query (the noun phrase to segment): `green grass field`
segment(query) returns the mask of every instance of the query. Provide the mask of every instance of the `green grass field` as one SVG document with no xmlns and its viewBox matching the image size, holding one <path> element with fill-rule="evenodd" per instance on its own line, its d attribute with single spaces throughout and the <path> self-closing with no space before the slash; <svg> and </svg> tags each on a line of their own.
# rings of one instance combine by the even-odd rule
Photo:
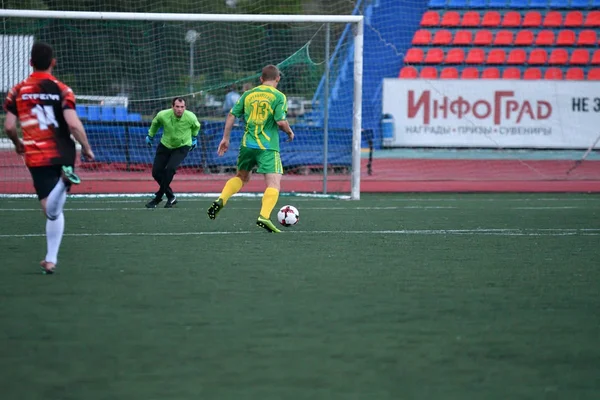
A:
<svg viewBox="0 0 600 400">
<path fill-rule="evenodd" d="M 233 198 L 216 221 L 210 221 L 204 212 L 212 199 L 182 199 L 176 209 L 143 209 L 144 199 L 69 199 L 65 213 L 67 225 L 57 275 L 42 276 L 37 263 L 45 255 L 44 220 L 35 199 L 3 199 L 0 206 L 2 270 L 0 285 L 0 391 L 2 399 L 115 400 L 236 399 L 600 399 L 600 195 L 547 194 L 463 195 L 404 195 L 364 195 L 361 202 L 283 197 L 277 205 L 294 204 L 300 211 L 300 223 L 279 236 L 265 233 L 254 225 L 260 199 Z"/>
</svg>

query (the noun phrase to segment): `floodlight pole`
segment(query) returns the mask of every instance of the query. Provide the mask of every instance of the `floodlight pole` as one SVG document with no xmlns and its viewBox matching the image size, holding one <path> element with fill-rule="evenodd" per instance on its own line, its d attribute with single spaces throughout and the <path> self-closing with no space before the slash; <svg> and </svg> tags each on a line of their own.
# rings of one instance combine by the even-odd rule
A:
<svg viewBox="0 0 600 400">
<path fill-rule="evenodd" d="M 194 91 L 193 85 L 194 67 L 194 45 L 199 35 L 196 30 L 188 30 L 186 34 L 185 39 L 190 45 L 190 59 L 189 82 L 189 91 L 192 95 Z"/>
</svg>

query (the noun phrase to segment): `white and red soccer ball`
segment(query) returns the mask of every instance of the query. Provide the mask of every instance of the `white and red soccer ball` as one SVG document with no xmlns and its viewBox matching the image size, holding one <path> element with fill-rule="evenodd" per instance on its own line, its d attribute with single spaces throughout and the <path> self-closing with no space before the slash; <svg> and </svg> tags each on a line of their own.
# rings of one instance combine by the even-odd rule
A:
<svg viewBox="0 0 600 400">
<path fill-rule="evenodd" d="M 277 214 L 277 218 L 279 223 L 285 227 L 293 226 L 298 223 L 299 219 L 299 214 L 298 209 L 290 205 L 286 205 L 281 208 Z"/>
</svg>

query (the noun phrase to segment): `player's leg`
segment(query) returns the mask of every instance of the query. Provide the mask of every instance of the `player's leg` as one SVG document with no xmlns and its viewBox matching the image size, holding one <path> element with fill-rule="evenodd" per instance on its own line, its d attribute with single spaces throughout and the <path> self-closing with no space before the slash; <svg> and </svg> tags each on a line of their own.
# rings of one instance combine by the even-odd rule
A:
<svg viewBox="0 0 600 400">
<path fill-rule="evenodd" d="M 170 157 L 165 168 L 161 183 L 161 190 L 166 194 L 167 198 L 167 202 L 164 208 L 172 208 L 177 202 L 176 197 L 171 188 L 170 185 L 174 177 L 179 166 L 183 161 L 189 152 L 191 146 L 183 146 L 176 149 L 172 149 Z"/>
<path fill-rule="evenodd" d="M 156 153 L 154 159 L 152 169 L 152 175 L 153 179 L 157 182 L 159 186 L 159 190 L 155 193 L 155 197 L 151 200 L 145 205 L 148 208 L 155 208 L 162 200 L 164 193 L 162 190 L 162 186 L 161 184 L 166 166 L 169 160 L 171 151 L 160 142 L 157 147 Z"/>
<path fill-rule="evenodd" d="M 256 224 L 270 232 L 280 233 L 280 231 L 270 220 L 271 214 L 278 200 L 279 195 L 281 178 L 283 171 L 281 160 L 279 152 L 273 151 L 264 151 L 259 160 L 259 168 L 257 172 L 264 174 L 266 188 L 262 198 L 262 207 Z"/>
</svg>

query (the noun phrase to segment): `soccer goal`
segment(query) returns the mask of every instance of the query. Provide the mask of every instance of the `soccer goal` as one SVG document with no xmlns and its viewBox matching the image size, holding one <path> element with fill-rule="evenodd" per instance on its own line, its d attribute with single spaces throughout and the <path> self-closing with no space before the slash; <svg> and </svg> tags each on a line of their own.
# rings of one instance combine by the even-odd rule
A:
<svg viewBox="0 0 600 400">
<path fill-rule="evenodd" d="M 171 107 L 171 100 L 177 96 L 185 98 L 188 109 L 196 114 L 202 125 L 198 148 L 189 154 L 175 178 L 173 188 L 179 193 L 213 193 L 219 191 L 226 179 L 235 173 L 237 151 L 243 132 L 243 121 L 238 121 L 232 133 L 230 151 L 223 157 L 218 157 L 216 151 L 221 138 L 227 109 L 228 92 L 240 93 L 259 84 L 260 70 L 267 64 L 277 64 L 283 75 L 278 88 L 287 96 L 289 121 L 297 137 L 289 144 L 281 134 L 281 156 L 285 171 L 281 193 L 296 193 L 337 195 L 359 200 L 361 168 L 361 123 L 363 48 L 363 16 L 357 15 L 175 14 L 15 10 L 1 9 L 0 15 L 3 19 L 0 36 L 2 52 L 2 92 L 7 91 L 31 72 L 28 62 L 32 40 L 42 40 L 54 46 L 57 63 L 54 74 L 73 89 L 78 99 L 77 111 L 83 121 L 97 158 L 93 163 L 77 161 L 83 183 L 73 193 L 106 194 L 146 194 L 157 190 L 150 174 L 155 148 L 146 147 L 144 140 L 152 118 L 160 110 Z M 0 194 L 33 193 L 27 170 L 7 139 L 2 138 L 0 144 Z M 257 176 L 246 188 L 246 192 L 262 192 L 262 178 Z"/>
</svg>

